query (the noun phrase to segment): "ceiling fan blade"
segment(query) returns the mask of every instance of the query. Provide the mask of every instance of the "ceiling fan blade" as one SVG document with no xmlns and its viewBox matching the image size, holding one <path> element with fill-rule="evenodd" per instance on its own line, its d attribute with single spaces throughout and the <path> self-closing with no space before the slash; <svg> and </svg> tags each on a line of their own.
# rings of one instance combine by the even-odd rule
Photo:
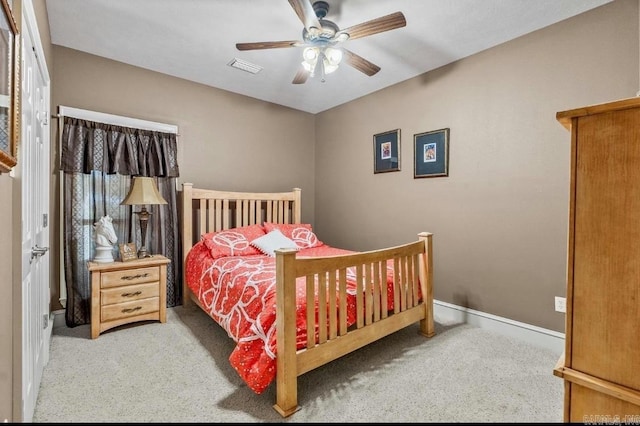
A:
<svg viewBox="0 0 640 426">
<path fill-rule="evenodd" d="M 299 41 L 272 41 L 270 42 L 261 42 L 239 43 L 236 44 L 236 48 L 241 51 L 248 50 L 270 49 L 275 48 L 283 48 L 294 47 L 304 44 Z"/>
<path fill-rule="evenodd" d="M 302 66 L 300 66 L 292 82 L 294 84 L 301 84 L 305 83 L 310 75 L 310 72 Z"/>
<path fill-rule="evenodd" d="M 311 3 L 309 0 L 289 0 L 290 4 L 296 13 L 300 20 L 304 25 L 308 32 L 313 34 L 321 31 L 322 27 L 318 19 Z"/>
<path fill-rule="evenodd" d="M 349 40 L 360 38 L 371 35 L 399 28 L 406 26 L 406 20 L 402 12 L 397 12 L 359 24 L 353 26 L 342 30 L 335 34 L 335 39 L 341 34 L 349 34 Z"/>
<path fill-rule="evenodd" d="M 342 48 L 343 54 L 343 60 L 349 65 L 365 74 L 369 76 L 374 76 L 379 70 L 380 72 L 380 67 L 367 60 L 360 56 L 346 49 Z"/>
</svg>

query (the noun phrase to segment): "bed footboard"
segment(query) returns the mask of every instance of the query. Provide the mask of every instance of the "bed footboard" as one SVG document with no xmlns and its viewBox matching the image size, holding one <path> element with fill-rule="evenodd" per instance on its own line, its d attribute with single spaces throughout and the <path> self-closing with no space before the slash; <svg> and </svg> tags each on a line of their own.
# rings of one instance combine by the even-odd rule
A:
<svg viewBox="0 0 640 426">
<path fill-rule="evenodd" d="M 297 410 L 297 377 L 303 374 L 416 322 L 420 322 L 420 333 L 428 337 L 434 336 L 433 301 L 432 234 L 425 232 L 419 234 L 418 241 L 400 246 L 367 252 L 363 252 L 342 256 L 318 258 L 296 258 L 296 250 L 276 250 L 277 342 L 277 400 L 273 408 L 286 418 Z M 317 314 L 315 309 L 307 309 L 307 348 L 296 350 L 296 286 L 299 279 L 304 279 L 306 287 L 306 306 L 317 306 Z M 356 288 L 356 321 L 351 327 L 347 326 L 347 274 L 355 274 Z M 387 292 L 387 276 L 390 269 L 393 277 L 392 290 Z M 390 294 L 392 298 L 392 309 L 388 299 Z"/>
</svg>

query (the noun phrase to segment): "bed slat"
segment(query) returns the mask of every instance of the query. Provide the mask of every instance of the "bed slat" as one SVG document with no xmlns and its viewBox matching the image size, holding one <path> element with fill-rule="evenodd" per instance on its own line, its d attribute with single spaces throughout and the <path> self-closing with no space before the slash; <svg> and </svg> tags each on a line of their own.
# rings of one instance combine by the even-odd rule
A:
<svg viewBox="0 0 640 426">
<path fill-rule="evenodd" d="M 376 261 L 373 265 L 373 321 L 379 321 L 381 317 L 381 299 L 380 301 L 382 291 L 386 291 L 386 289 L 381 289 L 380 285 L 381 281 L 381 263 Z"/>
<path fill-rule="evenodd" d="M 411 270 L 412 278 L 412 292 L 413 302 L 412 306 L 417 306 L 419 302 L 419 279 L 418 260 L 417 256 L 413 256 L 411 260 L 412 260 L 412 266 Z"/>
<path fill-rule="evenodd" d="M 372 273 L 371 271 L 372 265 L 367 263 L 364 267 L 364 297 L 365 321 L 365 325 L 370 325 L 373 320 L 373 290 Z"/>
<path fill-rule="evenodd" d="M 400 311 L 406 310 L 407 306 L 407 292 L 406 269 L 406 257 L 401 257 L 397 259 L 398 264 L 397 269 L 399 275 L 400 289 Z"/>
<path fill-rule="evenodd" d="M 339 335 L 342 336 L 347 333 L 347 311 L 346 288 L 347 279 L 346 276 L 346 269 L 342 267 L 339 271 Z"/>
<path fill-rule="evenodd" d="M 222 229 L 228 229 L 231 227 L 229 221 L 229 202 L 228 198 L 223 200 L 223 205 L 222 209 L 223 213 L 223 220 Z"/>
<path fill-rule="evenodd" d="M 315 310 L 307 308 L 306 313 L 306 326 L 307 348 L 311 348 L 315 346 Z M 315 277 L 312 275 L 306 275 L 306 294 L 305 303 L 307 307 L 314 306 L 315 292 Z"/>
<path fill-rule="evenodd" d="M 388 291 L 385 285 L 381 292 L 381 306 L 384 308 L 381 308 L 381 319 L 387 318 L 388 312 L 386 308 L 388 305 Z M 386 277 L 388 267 L 386 262 L 380 262 L 379 271 L 380 277 Z M 381 278 L 381 283 L 384 282 Z"/>
<path fill-rule="evenodd" d="M 238 200 L 240 201 L 236 201 L 235 216 L 235 221 L 234 223 L 235 227 L 242 227 L 244 223 L 243 218 L 244 208 L 243 210 L 244 204 L 244 200 Z"/>
<path fill-rule="evenodd" d="M 250 203 L 249 208 L 249 218 L 250 216 L 249 224 L 252 225 L 259 224 L 262 222 L 257 219 L 258 212 L 257 208 L 257 204 L 258 204 L 256 200 L 252 200 L 248 203 Z"/>
<path fill-rule="evenodd" d="M 336 275 L 335 271 L 329 273 L 328 295 L 329 301 L 329 339 L 335 339 L 337 336 L 337 324 L 338 316 L 336 298 L 336 288 L 337 284 Z"/>
<path fill-rule="evenodd" d="M 318 274 L 318 343 L 321 344 L 327 342 L 327 283 L 326 274 Z"/>
<path fill-rule="evenodd" d="M 398 265 L 397 258 L 393 258 L 393 268 L 394 272 L 393 277 L 393 293 L 394 309 L 394 313 L 400 312 L 400 282 L 399 277 L 397 272 L 398 270 Z"/>
<path fill-rule="evenodd" d="M 206 204 L 202 208 L 207 209 L 203 213 L 201 209 L 201 216 L 206 214 L 206 222 L 203 222 L 204 229 L 206 229 L 206 232 L 216 232 L 216 225 L 215 210 L 213 207 L 214 200 L 203 200 Z"/>
<path fill-rule="evenodd" d="M 361 328 L 364 324 L 363 284 L 363 266 L 359 264 L 356 268 L 356 324 L 357 328 Z"/>
</svg>

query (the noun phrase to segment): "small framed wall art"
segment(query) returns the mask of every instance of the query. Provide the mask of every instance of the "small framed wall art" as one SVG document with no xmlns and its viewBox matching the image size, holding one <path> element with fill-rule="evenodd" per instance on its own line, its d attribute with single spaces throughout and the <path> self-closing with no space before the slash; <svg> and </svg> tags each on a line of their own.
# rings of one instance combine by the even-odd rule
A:
<svg viewBox="0 0 640 426">
<path fill-rule="evenodd" d="M 374 163 L 374 174 L 377 173 L 396 171 L 400 171 L 400 128 L 386 132 L 373 135 Z"/>
<path fill-rule="evenodd" d="M 422 133 L 414 134 L 414 178 L 437 177 L 448 176 L 449 158 L 449 128 L 446 128 Z"/>
</svg>

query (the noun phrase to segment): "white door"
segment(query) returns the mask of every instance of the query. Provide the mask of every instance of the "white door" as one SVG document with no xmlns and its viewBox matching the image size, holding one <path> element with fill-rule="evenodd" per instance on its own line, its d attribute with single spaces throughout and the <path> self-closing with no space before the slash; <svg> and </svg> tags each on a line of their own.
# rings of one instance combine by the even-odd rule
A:
<svg viewBox="0 0 640 426">
<path fill-rule="evenodd" d="M 49 252 L 49 202 L 50 150 L 49 123 L 50 111 L 49 102 L 50 90 L 48 73 L 41 45 L 31 1 L 23 1 L 23 10 L 21 64 L 22 81 L 21 100 L 22 109 L 21 136 L 18 155 L 22 178 L 22 398 L 22 422 L 32 422 L 33 415 L 43 371 L 48 359 L 52 326 L 50 319 Z"/>
</svg>

